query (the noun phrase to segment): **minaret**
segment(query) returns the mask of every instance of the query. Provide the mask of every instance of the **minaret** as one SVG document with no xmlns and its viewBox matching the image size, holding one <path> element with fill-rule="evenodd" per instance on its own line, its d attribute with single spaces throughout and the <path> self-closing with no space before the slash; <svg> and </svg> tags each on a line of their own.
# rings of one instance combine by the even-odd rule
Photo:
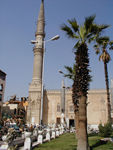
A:
<svg viewBox="0 0 113 150">
<path fill-rule="evenodd" d="M 61 93 L 61 110 L 64 114 L 65 112 L 65 89 L 64 80 L 62 80 Z"/>
<path fill-rule="evenodd" d="M 61 124 L 64 125 L 65 111 L 65 89 L 64 80 L 62 80 L 61 94 Z"/>
<path fill-rule="evenodd" d="M 35 35 L 36 40 L 35 45 L 33 49 L 34 54 L 34 58 L 33 73 L 32 81 L 30 85 L 29 86 L 29 101 L 27 113 L 27 124 L 40 124 L 40 120 L 41 106 L 41 100 L 42 84 L 42 77 L 43 65 L 43 61 L 44 45 L 44 40 L 45 34 L 44 30 L 45 26 L 44 7 L 44 1 L 42 0 L 39 14 L 38 18 L 36 34 Z"/>
</svg>

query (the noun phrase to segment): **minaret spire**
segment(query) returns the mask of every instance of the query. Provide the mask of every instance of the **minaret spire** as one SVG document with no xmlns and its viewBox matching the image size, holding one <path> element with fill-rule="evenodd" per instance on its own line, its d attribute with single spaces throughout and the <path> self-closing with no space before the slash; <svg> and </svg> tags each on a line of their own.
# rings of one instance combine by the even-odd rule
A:
<svg viewBox="0 0 113 150">
<path fill-rule="evenodd" d="M 38 18 L 36 32 L 35 36 L 36 40 L 34 41 L 36 41 L 35 45 L 33 49 L 34 55 L 33 74 L 32 81 L 29 87 L 29 101 L 27 115 L 27 123 L 30 124 L 40 124 L 41 108 L 41 101 L 42 85 L 42 80 L 43 64 L 43 58 L 44 48 L 44 44 L 45 30 L 44 32 L 45 27 L 45 23 L 44 8 L 44 0 L 41 0 L 41 4 Z"/>
<path fill-rule="evenodd" d="M 38 17 L 37 26 L 36 33 L 35 35 L 37 43 L 35 44 L 34 51 L 34 63 L 33 76 L 33 80 L 39 80 L 37 81 L 41 83 L 42 82 L 42 78 L 43 64 L 43 50 L 44 44 L 45 30 L 44 32 L 45 26 L 45 22 L 44 7 L 44 1 L 42 0 L 39 13 Z"/>
<path fill-rule="evenodd" d="M 44 33 L 45 24 L 45 20 L 44 9 L 44 0 L 42 0 L 40 8 L 40 10 L 38 18 L 37 26 L 36 35 L 34 36 L 40 35 L 44 35 L 45 31 Z"/>
</svg>

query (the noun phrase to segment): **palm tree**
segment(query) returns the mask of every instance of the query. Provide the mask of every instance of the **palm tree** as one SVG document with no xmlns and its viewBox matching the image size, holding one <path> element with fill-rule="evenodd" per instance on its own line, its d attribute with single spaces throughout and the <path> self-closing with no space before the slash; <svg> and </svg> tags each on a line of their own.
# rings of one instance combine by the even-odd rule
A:
<svg viewBox="0 0 113 150">
<path fill-rule="evenodd" d="M 105 81 L 106 85 L 107 98 L 107 102 L 108 116 L 108 122 L 112 123 L 111 122 L 111 110 L 110 99 L 109 86 L 108 71 L 107 65 L 111 59 L 111 58 L 107 50 L 108 49 L 113 50 L 113 41 L 110 41 L 109 37 L 106 36 L 102 37 L 98 37 L 96 41 L 98 43 L 94 45 L 95 51 L 96 49 L 96 54 L 100 54 L 99 59 L 99 61 L 102 60 L 104 64 Z"/>
<path fill-rule="evenodd" d="M 63 77 L 67 77 L 67 78 L 72 80 L 74 82 L 75 77 L 76 73 L 76 67 L 74 63 L 73 66 L 74 67 L 64 66 L 66 70 L 67 73 L 65 73 L 61 71 L 59 72 L 61 73 L 65 76 Z M 78 129 L 77 131 L 78 127 L 78 110 L 77 112 L 78 108 L 78 106 L 77 108 L 75 104 L 74 107 L 75 105 L 75 111 L 76 109 L 75 113 L 76 115 L 75 116 L 76 124 L 75 128 L 76 126 L 76 138 L 78 134 Z M 92 81 L 90 77 L 89 80 L 90 83 Z M 89 71 L 91 72 L 90 69 Z M 73 98 L 73 97 L 72 96 L 72 98 Z M 74 100 L 73 99 L 73 101 L 74 101 Z"/>
<path fill-rule="evenodd" d="M 66 70 L 66 73 L 65 73 L 61 71 L 59 72 L 61 73 L 65 76 L 63 77 L 67 77 L 67 78 L 72 80 L 74 82 L 75 77 L 76 73 L 76 66 L 74 63 L 73 66 L 74 67 L 64 66 Z M 75 114 L 76 126 L 75 124 L 76 130 L 76 138 L 78 134 L 78 119 L 79 115 L 78 117 L 79 113 L 78 115 L 78 109 L 77 105 L 73 105 L 75 106 L 75 112 L 76 116 Z M 90 77 L 89 80 L 90 83 L 92 81 Z M 71 98 L 73 99 L 73 97 Z M 74 101 L 75 100 L 73 100 L 73 101 Z"/>
<path fill-rule="evenodd" d="M 74 67 L 64 66 L 65 68 L 67 73 L 65 73 L 61 71 L 58 71 L 64 75 L 64 77 L 66 77 L 74 82 L 75 77 L 76 73 L 76 67 L 74 63 L 73 66 Z M 76 130 L 76 137 L 77 139 L 78 131 L 78 113 L 77 108 L 78 110 L 77 105 L 74 105 L 76 111 L 75 112 L 75 116 L 76 126 L 75 124 Z M 72 97 L 72 98 L 74 102 L 73 96 Z M 71 92 L 73 93 L 73 91 Z M 75 94 L 71 94 L 73 95 Z"/>
<path fill-rule="evenodd" d="M 75 115 L 78 114 L 78 118 L 75 118 L 78 120 L 76 120 L 78 124 L 77 133 L 77 150 L 88 150 L 88 145 L 87 126 L 87 95 L 89 87 L 89 82 L 91 78 L 91 77 L 89 74 L 89 62 L 88 43 L 92 42 L 93 41 L 100 35 L 101 31 L 107 28 L 109 26 L 107 25 L 98 25 L 94 23 L 95 17 L 96 16 L 91 16 L 86 18 L 85 17 L 85 21 L 83 25 L 78 25 L 78 24 L 75 18 L 71 20 L 68 20 L 69 26 L 65 24 L 62 25 L 61 29 L 66 32 L 66 35 L 70 38 L 77 40 L 77 41 L 74 46 L 74 49 L 76 49 L 75 53 L 76 69 L 76 73 L 74 80 L 72 92 L 72 97 L 75 108 Z"/>
</svg>

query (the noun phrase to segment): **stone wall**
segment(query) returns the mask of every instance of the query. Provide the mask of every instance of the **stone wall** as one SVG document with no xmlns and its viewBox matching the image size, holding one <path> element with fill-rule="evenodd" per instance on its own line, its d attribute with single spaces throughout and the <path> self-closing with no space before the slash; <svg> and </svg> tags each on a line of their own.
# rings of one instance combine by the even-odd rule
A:
<svg viewBox="0 0 113 150">
<path fill-rule="evenodd" d="M 103 123 L 103 124 L 107 122 L 107 107 L 106 100 L 107 102 L 106 90 L 102 90 L 98 89 L 100 90 L 90 90 L 88 93 L 88 102 L 87 100 L 88 106 L 87 110 L 88 120 L 88 124 L 91 125 L 98 125 L 99 123 Z M 47 95 L 45 96 L 44 97 L 44 107 L 43 105 L 44 110 L 43 117 L 43 121 L 45 124 L 50 123 L 48 124 L 54 123 L 58 123 L 61 118 L 61 91 L 59 90 L 47 90 L 45 94 Z M 68 124 L 69 124 L 74 121 L 74 116 L 75 118 L 74 112 L 72 100 L 72 94 L 71 90 L 66 90 L 65 93 L 65 120 L 68 120 Z"/>
</svg>

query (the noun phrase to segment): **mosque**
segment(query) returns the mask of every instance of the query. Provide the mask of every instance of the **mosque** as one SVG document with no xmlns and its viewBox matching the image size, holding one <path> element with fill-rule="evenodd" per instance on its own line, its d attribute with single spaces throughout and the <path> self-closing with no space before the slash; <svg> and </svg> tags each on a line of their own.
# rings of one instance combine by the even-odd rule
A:
<svg viewBox="0 0 113 150">
<path fill-rule="evenodd" d="M 61 123 L 62 113 L 62 108 L 64 111 L 64 119 L 68 127 L 69 126 L 74 126 L 75 122 L 74 121 L 75 115 L 74 117 L 74 112 L 72 100 L 72 93 L 71 89 L 65 89 L 65 86 L 63 81 L 61 90 L 43 90 L 43 65 L 44 47 L 45 27 L 45 23 L 44 4 L 44 0 L 42 0 L 41 3 L 40 10 L 37 23 L 37 27 L 35 35 L 35 41 L 32 41 L 32 44 L 34 44 L 33 53 L 34 53 L 34 57 L 33 74 L 32 81 L 29 86 L 29 96 L 28 100 L 27 117 L 27 123 L 30 124 L 41 124 L 39 123 L 48 124 L 57 123 L 57 124 Z M 103 123 L 103 124 L 107 122 L 108 115 L 107 112 L 107 97 L 106 90 L 101 89 L 99 90 L 90 90 L 88 93 L 88 99 L 87 112 L 88 124 L 91 125 L 95 126 L 99 124 L 99 123 Z M 111 101 L 111 108 L 113 108 L 113 94 L 112 96 L 113 90 L 113 82 L 112 80 Z"/>
</svg>

